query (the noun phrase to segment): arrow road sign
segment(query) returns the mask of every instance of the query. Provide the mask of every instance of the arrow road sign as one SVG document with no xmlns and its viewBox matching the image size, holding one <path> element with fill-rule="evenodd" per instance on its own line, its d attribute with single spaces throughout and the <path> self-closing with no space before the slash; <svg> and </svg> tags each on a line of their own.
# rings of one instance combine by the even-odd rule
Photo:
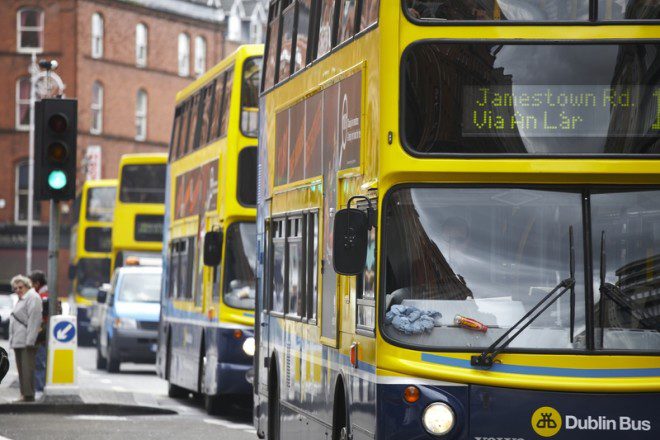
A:
<svg viewBox="0 0 660 440">
<path fill-rule="evenodd" d="M 70 341 L 75 337 L 76 331 L 75 326 L 71 322 L 67 321 L 63 321 L 56 324 L 53 329 L 53 335 L 58 342 L 66 343 Z"/>
</svg>

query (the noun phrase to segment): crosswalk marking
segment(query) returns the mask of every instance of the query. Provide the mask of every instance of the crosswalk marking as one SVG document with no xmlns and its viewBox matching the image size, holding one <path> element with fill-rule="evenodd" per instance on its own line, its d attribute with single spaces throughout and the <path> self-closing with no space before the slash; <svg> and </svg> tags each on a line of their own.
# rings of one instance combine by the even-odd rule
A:
<svg viewBox="0 0 660 440">
<path fill-rule="evenodd" d="M 93 415 L 79 415 L 75 416 L 72 416 L 68 418 L 74 420 L 97 421 L 124 421 L 128 420 L 127 417 L 119 416 L 115 416 Z"/>
</svg>

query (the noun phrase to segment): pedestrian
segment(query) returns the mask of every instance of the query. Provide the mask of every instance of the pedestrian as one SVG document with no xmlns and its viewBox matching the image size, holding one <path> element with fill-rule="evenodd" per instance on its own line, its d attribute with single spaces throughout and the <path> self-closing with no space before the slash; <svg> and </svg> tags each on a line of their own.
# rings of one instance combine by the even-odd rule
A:
<svg viewBox="0 0 660 440">
<path fill-rule="evenodd" d="M 44 272 L 39 270 L 35 270 L 29 275 L 33 288 L 40 295 L 42 302 L 42 325 L 36 340 L 37 349 L 35 363 L 35 390 L 39 392 L 43 391 L 45 385 L 46 373 L 47 348 L 46 337 L 48 329 L 48 320 L 49 316 L 48 297 L 49 293 L 46 278 Z"/>
<path fill-rule="evenodd" d="M 33 402 L 35 394 L 34 387 L 34 375 L 36 351 L 36 341 L 42 322 L 42 302 L 37 292 L 31 288 L 31 280 L 27 277 L 20 274 L 11 279 L 12 288 L 19 298 L 10 316 L 9 337 L 10 348 L 14 348 L 21 393 L 21 402 Z"/>
</svg>

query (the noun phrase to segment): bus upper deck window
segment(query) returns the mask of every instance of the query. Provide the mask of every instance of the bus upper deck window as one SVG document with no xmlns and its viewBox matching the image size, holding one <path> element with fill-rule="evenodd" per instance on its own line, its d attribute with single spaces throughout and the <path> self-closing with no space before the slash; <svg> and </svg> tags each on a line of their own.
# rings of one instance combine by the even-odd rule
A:
<svg viewBox="0 0 660 440">
<path fill-rule="evenodd" d="M 406 0 L 405 5 L 408 16 L 414 20 L 431 20 L 470 21 L 493 20 L 498 21 L 502 20 L 511 21 L 558 21 L 589 20 L 589 0 L 573 0 L 569 1 L 559 0 L 524 0 L 513 2 L 506 0 L 467 0 L 457 1 L 435 0 L 422 1 L 418 0 Z"/>
</svg>

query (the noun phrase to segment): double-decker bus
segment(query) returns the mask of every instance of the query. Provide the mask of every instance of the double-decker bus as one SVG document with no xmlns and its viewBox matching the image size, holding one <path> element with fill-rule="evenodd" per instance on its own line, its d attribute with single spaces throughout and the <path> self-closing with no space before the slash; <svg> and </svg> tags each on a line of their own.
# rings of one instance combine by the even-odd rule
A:
<svg viewBox="0 0 660 440">
<path fill-rule="evenodd" d="M 70 243 L 70 261 L 69 276 L 71 280 L 71 290 L 69 301 L 71 312 L 76 314 L 78 326 L 78 340 L 81 345 L 92 344 L 96 332 L 90 327 L 90 307 L 95 303 L 98 287 L 110 281 L 111 255 L 111 240 L 113 213 L 117 181 L 113 179 L 89 180 L 84 182 L 82 189 L 75 199 L 73 209 L 73 224 L 71 228 Z"/>
<path fill-rule="evenodd" d="M 251 371 L 254 348 L 253 334 L 256 254 L 255 205 L 256 199 L 257 108 L 263 45 L 244 45 L 177 94 L 169 162 L 169 179 L 166 209 L 165 267 L 159 338 L 158 372 L 168 381 L 170 397 L 182 396 L 192 392 L 203 394 L 206 408 L 210 414 L 217 413 L 234 400 L 248 400 L 252 395 Z"/>
<path fill-rule="evenodd" d="M 651 439 L 660 436 L 660 334 L 658 277 L 660 244 L 660 5 L 657 1 L 555 0 L 404 0 L 271 0 L 261 94 L 257 231 L 258 245 L 255 376 L 255 426 L 261 438 L 404 439 L 525 439 L 545 437 L 568 439 Z"/>
<path fill-rule="evenodd" d="M 166 178 L 167 153 L 137 153 L 123 155 L 120 160 L 118 174 L 118 187 L 115 203 L 112 233 L 112 272 L 115 268 L 124 266 L 129 257 L 139 262 L 142 258 L 143 263 L 152 264 L 161 259 Z"/>
</svg>

